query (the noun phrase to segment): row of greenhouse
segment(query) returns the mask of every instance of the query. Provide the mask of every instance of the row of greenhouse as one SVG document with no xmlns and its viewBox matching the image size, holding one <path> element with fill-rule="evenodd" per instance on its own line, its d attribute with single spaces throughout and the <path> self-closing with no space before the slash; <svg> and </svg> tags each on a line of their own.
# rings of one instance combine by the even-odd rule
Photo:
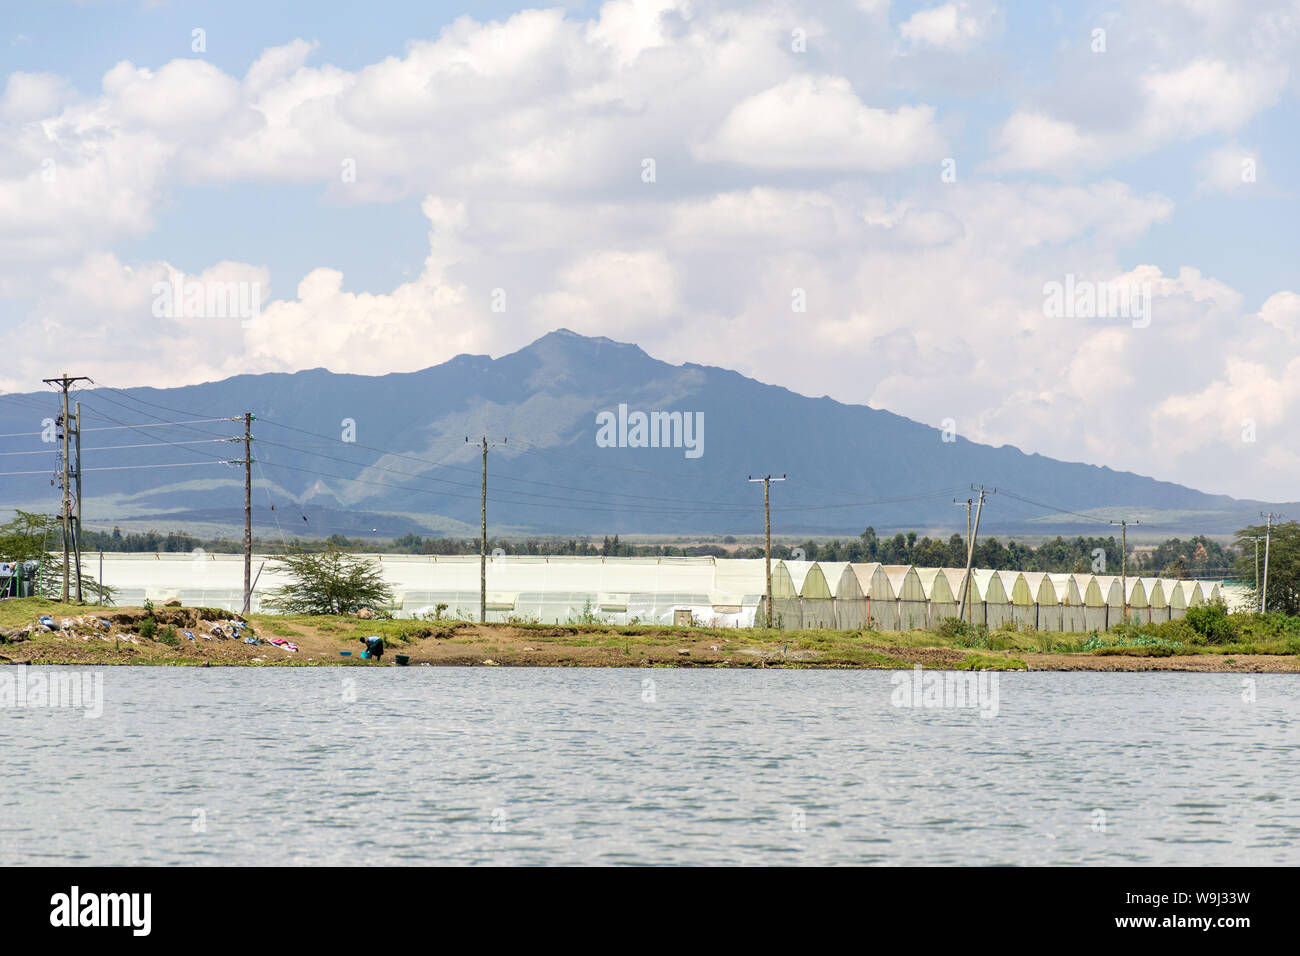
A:
<svg viewBox="0 0 1300 956">
<path fill-rule="evenodd" d="M 1126 619 L 1153 624 L 1184 617 L 1188 609 L 1219 598 L 1221 585 L 1217 582 L 1112 575 L 978 570 L 971 571 L 965 618 L 993 629 L 1012 624 L 1022 629 L 1073 632 L 1108 628 Z M 966 572 L 960 569 L 853 563 L 782 562 L 773 572 L 773 622 L 783 628 L 826 628 L 853 629 L 870 626 L 884 631 L 934 627 L 943 619 L 960 615 Z"/>
<path fill-rule="evenodd" d="M 487 561 L 487 616 L 490 621 L 531 621 L 562 624 L 576 621 L 669 624 L 686 622 L 719 627 L 750 626 L 767 618 L 765 562 L 760 559 L 495 556 Z M 959 616 L 965 569 L 777 560 L 772 563 L 772 622 L 779 627 L 895 630 L 936 626 L 944 618 Z M 1185 616 L 1187 609 L 1220 597 L 1219 583 L 1110 575 L 974 570 L 970 579 L 968 618 L 993 629 L 1014 622 L 1019 628 L 1074 632 L 1109 628 L 1125 618 L 1157 623 Z M 242 605 L 242 555 L 190 554 L 104 554 L 103 580 L 116 589 L 115 602 L 122 606 L 178 599 L 187 604 L 239 610 Z M 480 561 L 474 556 L 371 555 L 393 591 L 392 613 L 405 617 L 438 615 L 478 620 L 480 605 Z M 270 611 L 269 591 L 285 582 L 277 564 L 268 557 L 257 556 L 251 611 Z"/>
</svg>

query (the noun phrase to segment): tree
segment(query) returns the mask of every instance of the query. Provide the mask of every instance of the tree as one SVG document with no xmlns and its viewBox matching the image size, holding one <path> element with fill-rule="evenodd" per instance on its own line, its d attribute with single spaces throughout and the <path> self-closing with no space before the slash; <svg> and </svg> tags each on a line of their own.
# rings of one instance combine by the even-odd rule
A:
<svg viewBox="0 0 1300 956">
<path fill-rule="evenodd" d="M 393 599 L 392 588 L 383 580 L 381 567 L 375 562 L 354 556 L 333 545 L 320 552 L 291 554 L 274 558 L 279 566 L 278 570 L 290 579 L 288 583 L 271 591 L 267 597 L 267 605 L 287 613 L 336 615 L 352 613 L 363 607 L 388 605 Z"/>
<path fill-rule="evenodd" d="M 1292 615 L 1300 614 L 1300 524 L 1291 521 L 1272 526 L 1268 552 L 1267 591 L 1267 609 Z M 1254 538 L 1259 538 L 1259 547 L 1261 579 L 1263 575 L 1265 525 L 1257 525 L 1240 530 L 1234 535 L 1242 546 L 1241 555 L 1235 562 L 1234 571 L 1239 580 L 1251 582 L 1246 588 L 1252 596 L 1253 606 L 1258 609 L 1262 581 L 1255 581 Z"/>
<path fill-rule="evenodd" d="M 61 598 L 62 584 L 62 554 L 51 551 L 51 546 L 58 543 L 61 549 L 62 533 L 61 522 L 59 516 L 39 514 L 16 510 L 16 517 L 0 527 L 0 561 L 11 562 L 37 561 L 39 566 L 36 577 L 36 594 L 42 597 L 56 599 Z M 105 603 L 112 604 L 114 588 L 100 585 L 85 567 L 83 556 L 82 576 L 83 594 L 97 596 L 102 589 Z M 70 574 L 75 575 L 75 557 L 70 567 Z"/>
</svg>

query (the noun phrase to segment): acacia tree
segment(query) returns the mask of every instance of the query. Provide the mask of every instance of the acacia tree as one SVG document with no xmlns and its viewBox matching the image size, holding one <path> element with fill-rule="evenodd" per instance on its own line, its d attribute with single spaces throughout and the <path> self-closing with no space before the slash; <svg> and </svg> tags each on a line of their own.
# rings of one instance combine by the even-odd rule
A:
<svg viewBox="0 0 1300 956">
<path fill-rule="evenodd" d="M 1267 609 L 1292 615 L 1300 614 L 1300 525 L 1293 520 L 1282 524 L 1273 525 L 1269 536 L 1267 582 Z M 1254 609 L 1258 609 L 1263 575 L 1266 526 L 1256 525 L 1239 530 L 1235 536 L 1241 547 L 1241 555 L 1235 563 L 1234 569 L 1239 581 L 1248 582 L 1247 589 L 1252 596 Z M 1259 539 L 1260 581 L 1255 580 L 1255 538 Z"/>
<path fill-rule="evenodd" d="M 62 556 L 53 552 L 51 546 L 58 543 L 61 548 L 62 534 L 61 519 L 56 515 L 40 514 L 16 510 L 14 519 L 0 526 L 0 562 L 19 562 L 36 561 L 39 565 L 36 580 L 36 593 L 42 597 L 56 599 L 62 595 Z M 111 604 L 115 589 L 99 584 L 86 568 L 83 551 L 82 582 L 83 594 L 103 594 L 104 603 Z"/>
<path fill-rule="evenodd" d="M 393 590 L 383 579 L 381 567 L 375 562 L 349 554 L 336 546 L 330 546 L 320 552 L 292 554 L 277 557 L 278 570 L 288 578 L 288 582 L 267 595 L 267 606 L 287 613 L 329 615 L 348 614 L 365 607 L 389 604 L 393 599 Z"/>
</svg>

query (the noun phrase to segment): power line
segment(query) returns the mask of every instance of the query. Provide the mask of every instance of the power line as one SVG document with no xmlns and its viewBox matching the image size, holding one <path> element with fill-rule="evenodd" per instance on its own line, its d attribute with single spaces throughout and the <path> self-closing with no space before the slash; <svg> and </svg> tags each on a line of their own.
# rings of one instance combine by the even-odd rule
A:
<svg viewBox="0 0 1300 956">
<path fill-rule="evenodd" d="M 156 447 L 163 447 L 171 445 L 187 445 L 217 443 L 238 440 L 237 439 L 207 439 L 179 442 L 164 442 L 129 444 L 96 447 L 83 449 L 83 451 L 89 452 L 112 451 L 124 449 L 134 449 Z M 50 453 L 56 449 L 43 449 L 36 451 L 22 451 L 0 452 L 0 456 L 38 455 Z"/>
</svg>

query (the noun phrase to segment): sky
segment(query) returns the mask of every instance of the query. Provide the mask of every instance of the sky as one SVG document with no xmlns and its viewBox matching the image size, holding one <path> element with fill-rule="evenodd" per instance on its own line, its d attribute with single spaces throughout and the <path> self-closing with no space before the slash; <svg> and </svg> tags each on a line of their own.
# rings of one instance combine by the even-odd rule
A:
<svg viewBox="0 0 1300 956">
<path fill-rule="evenodd" d="M 1124 3 L 627 1 L 535 7 L 496 3 L 133 3 L 5 2 L 0 15 L 0 332 L 9 343 L 0 389 L 26 393 L 62 370 L 117 387 L 190 384 L 245 373 L 315 368 L 369 374 L 425 368 L 465 352 L 502 356 L 558 327 L 635 343 L 662 360 L 722 366 L 806 394 L 883 408 L 981 442 L 1127 470 L 1239 497 L 1295 501 L 1300 461 L 1300 100 L 1300 0 L 1134 0 Z"/>
</svg>

